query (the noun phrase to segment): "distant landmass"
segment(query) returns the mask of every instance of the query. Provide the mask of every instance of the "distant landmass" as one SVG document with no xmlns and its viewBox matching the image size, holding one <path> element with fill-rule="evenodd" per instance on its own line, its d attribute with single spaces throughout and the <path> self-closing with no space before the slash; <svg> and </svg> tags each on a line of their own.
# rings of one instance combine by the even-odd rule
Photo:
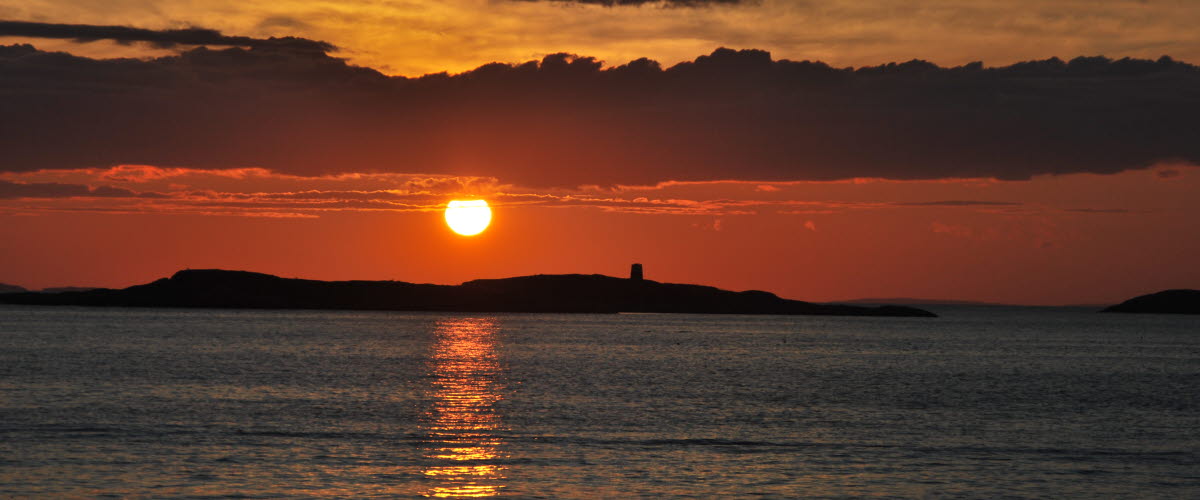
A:
<svg viewBox="0 0 1200 500">
<path fill-rule="evenodd" d="M 1116 305 L 1105 308 L 1100 312 L 1133 313 L 1191 314 L 1200 314 L 1200 290 L 1182 289 L 1168 290 L 1136 297 Z"/>
<path fill-rule="evenodd" d="M 77 287 L 69 286 L 67 287 L 50 287 L 39 290 L 38 292 L 45 293 L 53 293 L 72 292 L 94 290 L 99 289 L 96 287 Z M 17 293 L 30 292 L 32 291 L 20 286 L 0 283 L 0 293 Z"/>
<path fill-rule="evenodd" d="M 99 289 L 98 287 L 83 287 L 67 286 L 65 287 L 50 287 L 41 289 L 40 292 L 45 293 L 53 293 L 74 292 L 94 290 Z"/>
<path fill-rule="evenodd" d="M 28 290 L 20 286 L 0 283 L 0 293 L 16 293 L 27 292 Z"/>
<path fill-rule="evenodd" d="M 650 280 L 618 278 L 600 275 L 542 275 L 468 281 L 460 285 L 415 284 L 397 281 L 323 281 L 285 278 L 254 272 L 218 270 L 182 270 L 167 278 L 119 290 L 101 289 L 55 293 L 13 293 L 0 296 L 0 302 L 19 304 L 154 307 L 250 308 L 492 312 L 564 312 L 597 313 L 635 312 L 936 317 L 934 313 L 913 307 L 899 306 L 869 307 L 833 304 L 820 304 L 783 299 L 769 292 L 757 291 L 734 292 L 701 285 L 662 283 Z"/>
<path fill-rule="evenodd" d="M 844 304 L 855 304 L 878 305 L 884 304 L 897 305 L 968 305 L 991 306 L 1006 305 L 1002 304 L 973 301 L 942 299 L 899 298 L 862 298 L 834 302 Z"/>
</svg>

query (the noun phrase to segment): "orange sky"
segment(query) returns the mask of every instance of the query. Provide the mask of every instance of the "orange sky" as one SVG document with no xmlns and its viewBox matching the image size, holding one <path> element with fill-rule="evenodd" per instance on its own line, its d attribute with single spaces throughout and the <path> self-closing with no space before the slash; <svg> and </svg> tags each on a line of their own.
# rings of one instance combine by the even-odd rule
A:
<svg viewBox="0 0 1200 500">
<path fill-rule="evenodd" d="M 305 178 L 252 170 L 236 172 L 125 168 L 2 174 L 0 181 L 106 185 L 141 192 L 165 193 L 162 198 L 86 197 L 0 200 L 2 281 L 32 287 L 75 285 L 125 286 L 150 281 L 185 267 L 247 269 L 287 276 L 323 279 L 391 279 L 419 282 L 455 283 L 475 278 L 545 273 L 599 273 L 623 276 L 630 262 L 643 262 L 651 279 L 709 284 L 732 289 L 766 289 L 794 299 L 817 300 L 903 296 L 1040 304 L 1105 303 L 1163 288 L 1195 286 L 1200 277 L 1194 258 L 1200 250 L 1200 233 L 1194 216 L 1200 209 L 1200 167 L 1162 167 L 1113 175 L 1079 174 L 1037 177 L 1029 181 L 960 180 L 761 183 L 733 182 L 687 183 L 613 189 L 531 190 L 478 179 L 418 178 L 389 174 Z M 493 200 L 494 225 L 477 237 L 456 236 L 446 228 L 439 209 L 447 199 L 476 195 Z"/>
<path fill-rule="evenodd" d="M 696 7 L 648 5 L 616 7 L 557 1 L 162 1 L 0 0 L 0 20 L 163 29 L 200 27 L 233 37 L 292 36 L 333 43 L 334 53 L 185 46 L 0 36 L 0 45 L 30 43 L 0 51 L 0 142 L 0 239 L 0 281 L 35 289 L 54 286 L 127 286 L 161 278 L 183 268 L 240 269 L 315 279 L 385 279 L 438 283 L 542 273 L 626 274 L 630 263 L 642 262 L 648 279 L 771 291 L 788 298 L 817 301 L 874 297 L 937 298 L 1027 304 L 1104 304 L 1167 288 L 1200 288 L 1200 169 L 1188 130 L 1198 105 L 1195 67 L 1170 61 L 1043 62 L 1017 69 L 948 68 L 981 60 L 994 67 L 1036 59 L 1098 55 L 1200 62 L 1200 3 L 1185 1 L 759 1 Z M 494 208 L 493 226 L 477 237 L 459 237 L 445 228 L 440 209 L 454 198 L 487 198 Z M 852 73 L 777 64 L 784 59 L 825 61 L 836 68 L 922 59 L 939 63 Z M 387 78 L 382 75 L 460 74 L 495 60 L 507 64 L 453 77 Z M 57 50 L 94 59 L 68 60 L 45 52 Z M 762 49 L 766 52 L 713 52 L 719 47 Z M 659 61 L 604 71 L 643 57 Z"/>
</svg>

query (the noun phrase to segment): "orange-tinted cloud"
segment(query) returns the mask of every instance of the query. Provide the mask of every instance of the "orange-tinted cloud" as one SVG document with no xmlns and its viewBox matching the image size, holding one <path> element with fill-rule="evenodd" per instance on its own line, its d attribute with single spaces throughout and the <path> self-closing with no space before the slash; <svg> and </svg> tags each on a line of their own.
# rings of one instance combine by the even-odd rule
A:
<svg viewBox="0 0 1200 500">
<path fill-rule="evenodd" d="M 93 200 L 90 205 L 73 204 L 72 211 L 86 210 L 89 205 L 98 212 L 179 213 L 231 214 L 238 212 L 316 216 L 337 212 L 438 212 L 450 198 L 485 197 L 496 207 L 592 208 L 607 212 L 644 214 L 730 216 L 769 213 L 784 215 L 826 215 L 850 212 L 904 210 L 964 210 L 1002 215 L 1042 215 L 1051 213 L 1119 214 L 1150 210 L 1145 203 L 1156 198 L 1152 195 L 1130 207 L 1080 204 L 1118 185 L 1129 185 L 1131 181 L 1113 178 L 1089 190 L 1074 188 L 1076 199 L 1057 192 L 1035 197 L 1041 188 L 1062 182 L 1085 187 L 1090 179 L 1108 177 L 1082 174 L 1032 182 L 1004 182 L 968 179 L 956 181 L 795 182 L 775 184 L 765 191 L 759 183 L 742 181 L 667 182 L 641 187 L 622 186 L 607 190 L 594 187 L 579 189 L 547 189 L 501 184 L 490 178 L 349 173 L 329 176 L 300 176 L 259 169 L 213 170 L 124 165 L 106 169 L 49 170 L 0 174 L 0 199 L 17 200 L 23 211 L 64 209 L 55 199 Z M 1133 177 L 1153 188 L 1158 171 Z"/>
</svg>

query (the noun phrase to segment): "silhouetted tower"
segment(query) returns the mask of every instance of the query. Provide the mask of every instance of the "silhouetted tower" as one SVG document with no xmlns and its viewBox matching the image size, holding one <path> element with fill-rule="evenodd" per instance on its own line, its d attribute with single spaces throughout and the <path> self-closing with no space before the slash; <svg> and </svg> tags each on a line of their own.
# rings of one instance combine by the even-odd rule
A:
<svg viewBox="0 0 1200 500">
<path fill-rule="evenodd" d="M 639 263 L 635 263 L 631 265 L 630 280 L 641 281 L 643 278 L 643 266 Z"/>
</svg>

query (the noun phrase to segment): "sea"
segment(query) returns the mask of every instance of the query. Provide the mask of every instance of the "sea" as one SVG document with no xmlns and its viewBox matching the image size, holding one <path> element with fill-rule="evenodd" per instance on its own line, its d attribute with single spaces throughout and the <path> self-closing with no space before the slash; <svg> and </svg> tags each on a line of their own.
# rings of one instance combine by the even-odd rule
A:
<svg viewBox="0 0 1200 500">
<path fill-rule="evenodd" d="M 422 498 L 426 497 L 609 498 L 666 497 L 719 498 L 1200 498 L 1200 316 L 1098 314 L 1095 308 L 929 306 L 940 318 L 889 318 L 660 314 L 506 314 L 0 306 L 0 498 Z"/>
</svg>

